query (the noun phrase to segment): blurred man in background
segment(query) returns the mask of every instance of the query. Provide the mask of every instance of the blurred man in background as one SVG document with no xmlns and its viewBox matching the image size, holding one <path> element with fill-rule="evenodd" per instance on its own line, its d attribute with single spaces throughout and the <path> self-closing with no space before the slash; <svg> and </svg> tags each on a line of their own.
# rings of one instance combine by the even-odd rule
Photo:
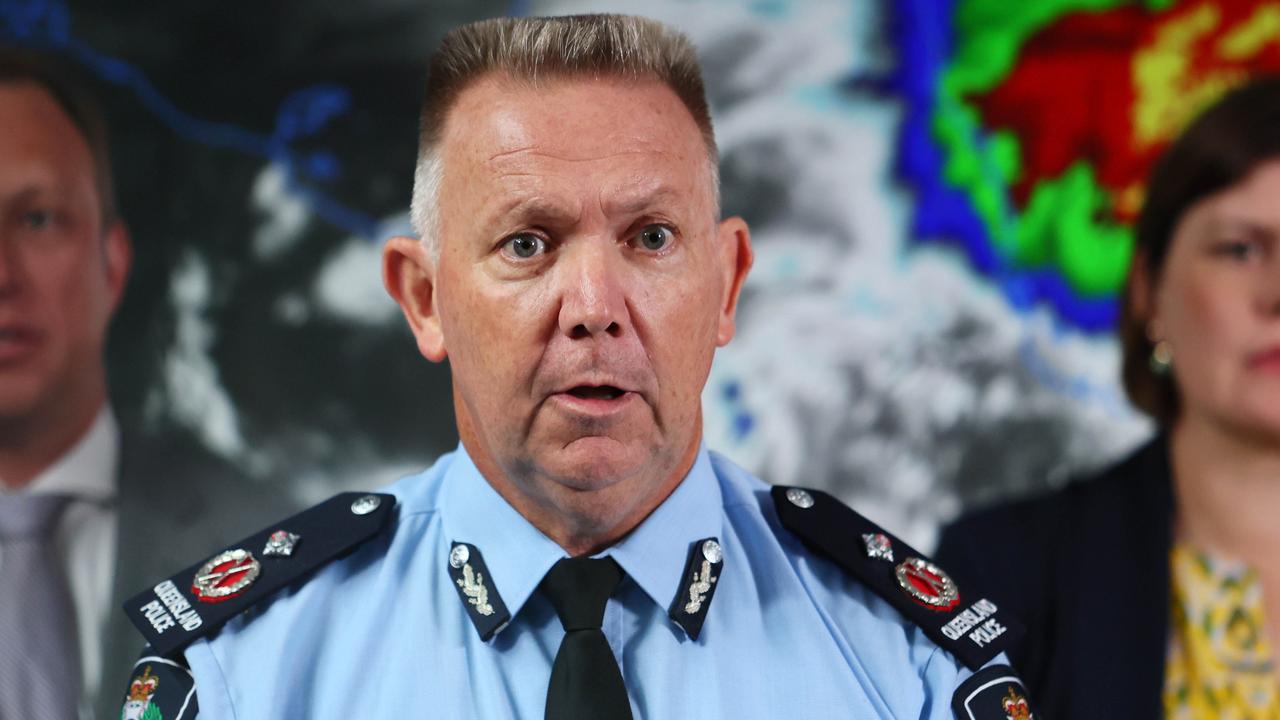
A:
<svg viewBox="0 0 1280 720">
<path fill-rule="evenodd" d="M 72 718 L 97 691 L 103 662 L 101 636 L 107 625 L 115 555 L 118 430 L 107 402 L 106 373 L 102 358 L 108 322 L 120 302 L 131 259 L 130 237 L 116 212 L 107 161 L 105 135 L 98 115 L 80 92 L 30 56 L 7 52 L 0 56 L 0 717 Z"/>
<path fill-rule="evenodd" d="M 123 590 L 155 580 L 160 569 L 284 511 L 270 493 L 247 487 L 223 464 L 206 459 L 192 466 L 189 451 L 147 441 L 139 431 L 118 428 L 109 402 L 104 353 L 108 324 L 120 303 L 132 260 L 131 240 L 115 204 L 104 123 L 95 103 L 71 74 L 48 57 L 0 48 L 0 718 L 59 718 L 117 716 L 120 702 L 118 673 L 140 646 L 119 612 Z M 180 466 L 174 455 L 186 453 Z"/>
</svg>

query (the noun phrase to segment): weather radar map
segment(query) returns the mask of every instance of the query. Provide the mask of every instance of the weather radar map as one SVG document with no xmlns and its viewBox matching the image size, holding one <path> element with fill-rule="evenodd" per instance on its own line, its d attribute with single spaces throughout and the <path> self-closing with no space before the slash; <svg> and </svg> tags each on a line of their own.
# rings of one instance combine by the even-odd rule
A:
<svg viewBox="0 0 1280 720">
<path fill-rule="evenodd" d="M 919 190 L 913 235 L 961 244 L 974 267 L 997 282 L 1016 306 L 1049 302 L 1066 322 L 1091 332 L 1109 330 L 1116 317 L 1116 302 L 1132 252 L 1131 228 L 1143 201 L 1145 176 L 1160 152 L 1200 109 L 1256 72 L 1280 72 L 1280 3 L 1059 0 L 1014 4 L 990 0 L 895 2 L 894 36 L 903 58 L 894 83 L 908 103 L 899 145 L 901 173 Z"/>
<path fill-rule="evenodd" d="M 939 524 L 968 506 L 1058 485 L 1125 452 L 1152 430 L 1128 405 L 1118 384 L 1119 353 L 1112 335 L 1147 174 L 1156 157 L 1199 110 L 1256 72 L 1280 72 L 1280 1 L 953 0 L 651 0 L 643 12 L 682 28 L 699 48 L 720 149 L 723 209 L 749 221 L 757 260 L 740 304 L 737 337 L 717 354 L 703 397 L 705 442 L 771 482 L 823 487 L 918 545 L 930 545 Z M 385 237 L 404 232 L 416 150 L 416 117 L 427 55 L 448 28 L 492 15 L 636 10 L 623 0 L 444 3 L 392 0 L 367 5 L 328 0 L 287 1 L 244 12 L 222 4 L 0 0 L 0 43 L 43 47 L 95 79 L 107 103 L 121 204 L 135 240 L 134 274 L 112 331 L 113 405 L 125 428 L 162 438 L 198 464 L 210 459 L 265 485 L 280 485 L 304 504 L 342 488 L 375 487 L 423 467 L 456 445 L 448 370 L 422 361 L 380 281 L 379 248 Z"/>
</svg>

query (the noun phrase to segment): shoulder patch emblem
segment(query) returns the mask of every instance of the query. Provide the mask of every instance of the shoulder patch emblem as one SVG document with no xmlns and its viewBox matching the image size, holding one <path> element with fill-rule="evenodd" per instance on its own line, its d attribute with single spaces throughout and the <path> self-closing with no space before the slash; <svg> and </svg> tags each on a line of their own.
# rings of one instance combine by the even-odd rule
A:
<svg viewBox="0 0 1280 720">
<path fill-rule="evenodd" d="M 227 620 L 379 534 L 386 525 L 395 506 L 394 496 L 362 493 L 343 493 L 286 520 L 283 525 L 300 532 L 280 537 L 279 524 L 263 530 L 129 599 L 124 606 L 125 612 L 159 657 L 168 656 L 221 627 Z M 256 558 L 247 548 L 264 547 L 263 558 Z M 303 545 L 296 541 L 304 532 L 311 538 Z"/>
<path fill-rule="evenodd" d="M 178 663 L 152 654 L 151 648 L 147 648 L 134 666 L 134 676 L 129 685 L 120 713 L 121 720 L 190 720 L 196 717 L 198 709 L 194 687 L 194 680 L 189 670 Z"/>
<path fill-rule="evenodd" d="M 952 708 L 958 720 L 1035 720 L 1037 716 L 1032 709 L 1025 687 L 1009 665 L 1000 664 L 984 668 L 961 683 L 953 695 Z"/>
<path fill-rule="evenodd" d="M 1021 632 L 1020 625 L 1000 613 L 998 606 L 987 597 L 966 598 L 953 580 L 939 567 L 901 540 L 891 535 L 823 491 L 775 486 L 771 491 L 781 523 L 815 551 L 827 557 L 864 583 L 922 629 L 936 643 L 949 651 L 972 670 L 977 670 L 1005 650 Z M 893 564 L 894 553 L 903 560 Z"/>
</svg>

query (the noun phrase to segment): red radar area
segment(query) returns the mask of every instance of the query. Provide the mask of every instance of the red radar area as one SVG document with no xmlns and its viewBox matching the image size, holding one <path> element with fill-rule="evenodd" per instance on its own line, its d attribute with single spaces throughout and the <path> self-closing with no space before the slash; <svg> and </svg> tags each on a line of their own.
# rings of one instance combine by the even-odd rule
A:
<svg viewBox="0 0 1280 720">
<path fill-rule="evenodd" d="M 1280 72 L 1280 2 L 1184 2 L 1162 12 L 1130 7 L 1103 12 L 1068 14 L 1027 39 L 1008 74 L 991 91 L 966 97 L 979 110 L 986 128 L 1010 131 L 1018 140 L 1020 169 L 1010 189 L 1016 206 L 1026 207 L 1038 183 L 1063 177 L 1074 164 L 1085 162 L 1092 168 L 1093 180 L 1109 194 L 1114 218 L 1131 223 L 1140 207 L 1146 174 L 1158 154 L 1202 108 L 1256 72 Z"/>
</svg>

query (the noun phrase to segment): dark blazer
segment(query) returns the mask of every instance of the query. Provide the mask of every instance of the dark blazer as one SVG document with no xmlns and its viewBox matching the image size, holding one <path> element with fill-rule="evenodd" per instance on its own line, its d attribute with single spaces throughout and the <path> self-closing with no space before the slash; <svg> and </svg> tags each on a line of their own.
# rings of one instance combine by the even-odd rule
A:
<svg viewBox="0 0 1280 720">
<path fill-rule="evenodd" d="M 189 436 L 179 434 L 144 438 L 122 432 L 119 482 L 116 566 L 110 612 L 103 639 L 103 672 L 95 710 L 99 720 L 118 719 L 134 663 L 146 642 L 120 609 L 124 601 L 187 567 L 207 559 L 223 547 L 291 515 L 300 505 L 277 485 L 261 485 L 248 480 L 230 464 L 212 455 Z"/>
<path fill-rule="evenodd" d="M 1073 483 L 1048 496 L 999 506 L 965 516 L 944 530 L 937 555 L 939 564 L 953 574 L 963 592 L 967 584 L 989 593 L 1002 608 L 1006 606 L 1027 625 L 1027 633 L 1010 653 L 1038 709 L 1053 720 L 1079 718 L 1163 719 L 1162 695 L 1170 606 L 1169 557 L 1172 539 L 1173 502 L 1167 440 L 1158 436 L 1132 455 L 1093 478 Z"/>
</svg>

